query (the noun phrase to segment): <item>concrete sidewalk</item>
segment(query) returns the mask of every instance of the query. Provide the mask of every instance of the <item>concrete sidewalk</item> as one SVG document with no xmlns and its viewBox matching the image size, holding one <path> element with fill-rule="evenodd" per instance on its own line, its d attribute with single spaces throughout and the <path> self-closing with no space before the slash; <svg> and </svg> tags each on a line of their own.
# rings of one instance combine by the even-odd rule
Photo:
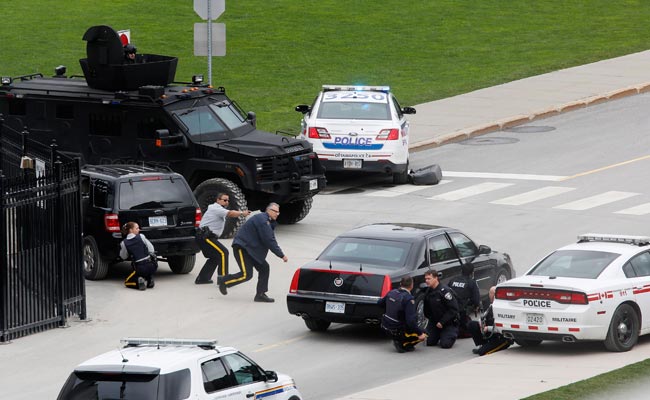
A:
<svg viewBox="0 0 650 400">
<path fill-rule="evenodd" d="M 410 150 L 415 151 L 465 139 L 596 104 L 606 101 L 650 91 L 650 50 L 545 74 L 508 83 L 441 100 L 415 106 L 417 114 L 410 117 Z M 506 351 L 472 359 L 449 367 L 438 369 L 401 381 L 347 396 L 340 400 L 391 400 L 445 396 L 462 393 L 462 398 L 496 399 L 500 400 L 519 399 L 556 388 L 650 358 L 650 341 L 643 339 L 632 351 L 624 353 L 610 353 L 597 346 L 580 347 L 570 350 L 565 347 L 544 346 L 544 352 L 533 349 L 522 349 L 515 345 Z M 629 393 L 620 393 L 606 398 L 635 398 Z"/>
</svg>

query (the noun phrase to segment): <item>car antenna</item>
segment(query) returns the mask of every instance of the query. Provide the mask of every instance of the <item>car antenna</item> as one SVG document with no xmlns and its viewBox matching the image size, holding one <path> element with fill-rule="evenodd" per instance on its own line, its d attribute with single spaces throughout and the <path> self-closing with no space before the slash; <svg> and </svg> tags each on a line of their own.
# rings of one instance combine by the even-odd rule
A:
<svg viewBox="0 0 650 400">
<path fill-rule="evenodd" d="M 119 347 L 117 348 L 119 353 L 120 353 L 122 360 L 123 363 L 125 363 L 129 361 L 130 360 L 126 359 L 121 351 L 121 350 Z"/>
<path fill-rule="evenodd" d="M 329 260 L 329 269 L 332 270 L 332 267 L 331 260 Z"/>
<path fill-rule="evenodd" d="M 360 262 L 360 269 L 359 267 L 360 272 L 363 272 L 362 265 Z"/>
</svg>

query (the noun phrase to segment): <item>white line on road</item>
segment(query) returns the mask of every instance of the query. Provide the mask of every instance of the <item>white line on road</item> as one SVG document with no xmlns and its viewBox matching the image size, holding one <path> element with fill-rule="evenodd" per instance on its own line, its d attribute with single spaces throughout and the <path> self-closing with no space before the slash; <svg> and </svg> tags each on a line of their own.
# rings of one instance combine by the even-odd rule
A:
<svg viewBox="0 0 650 400">
<path fill-rule="evenodd" d="M 561 209 L 581 211 L 618 201 L 631 197 L 639 195 L 639 193 L 612 191 L 611 191 L 593 196 L 557 206 L 552 208 Z"/>
<path fill-rule="evenodd" d="M 568 192 L 576 189 L 573 188 L 564 187 L 549 186 L 512 196 L 490 202 L 493 204 L 514 205 L 521 205 L 526 204 Z"/>
<path fill-rule="evenodd" d="M 374 191 L 367 194 L 367 196 L 380 197 L 395 197 L 404 194 L 406 194 L 425 189 L 431 186 L 423 185 L 419 186 L 415 185 L 399 185 L 393 187 L 381 190 Z M 449 180 L 441 180 L 437 185 L 437 186 L 453 182 Z"/>
<path fill-rule="evenodd" d="M 443 176 L 446 177 L 478 178 L 493 179 L 505 179 L 522 180 L 545 181 L 560 181 L 566 179 L 566 176 L 543 175 L 527 174 L 496 173 L 472 172 L 443 171 Z"/>
<path fill-rule="evenodd" d="M 454 201 L 484 193 L 496 190 L 513 185 L 514 184 L 508 183 L 502 183 L 487 182 L 479 184 L 470 186 L 466 188 L 453 191 L 434 196 L 428 199 L 437 200 Z"/>
<path fill-rule="evenodd" d="M 650 203 L 645 203 L 640 205 L 622 210 L 616 212 L 614 212 L 618 214 L 637 215 L 643 215 L 650 214 Z"/>
</svg>

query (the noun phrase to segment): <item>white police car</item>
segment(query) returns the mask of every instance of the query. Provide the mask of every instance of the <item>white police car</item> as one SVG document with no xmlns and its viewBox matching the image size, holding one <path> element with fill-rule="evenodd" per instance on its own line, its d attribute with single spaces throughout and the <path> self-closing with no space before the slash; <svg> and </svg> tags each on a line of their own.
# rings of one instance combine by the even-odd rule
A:
<svg viewBox="0 0 650 400">
<path fill-rule="evenodd" d="M 59 393 L 58 400 L 115 399 L 149 400 L 214 399 L 220 398 L 237 399 L 278 399 L 299 400 L 303 398 L 291 377 L 260 368 L 256 363 L 232 347 L 216 346 L 216 340 L 167 339 L 155 338 L 122 338 L 124 348 L 111 351 L 86 361 L 75 368 Z"/>
<path fill-rule="evenodd" d="M 304 114 L 300 137 L 309 141 L 327 171 L 355 171 L 391 173 L 394 183 L 407 183 L 409 158 L 408 152 L 409 138 L 409 124 L 404 114 L 415 114 L 416 110 L 411 107 L 401 107 L 387 86 L 357 86 L 323 85 L 322 90 L 312 106 L 298 105 L 295 110 Z"/>
<path fill-rule="evenodd" d="M 505 335 L 523 346 L 537 345 L 544 340 L 559 340 L 565 342 L 572 342 L 580 340 L 603 341 L 609 351 L 628 351 L 636 344 L 639 336 L 650 332 L 650 237 L 601 234 L 585 234 L 578 237 L 579 242 L 555 250 L 540 261 L 524 275 L 498 285 L 493 306 L 496 327 Z"/>
</svg>

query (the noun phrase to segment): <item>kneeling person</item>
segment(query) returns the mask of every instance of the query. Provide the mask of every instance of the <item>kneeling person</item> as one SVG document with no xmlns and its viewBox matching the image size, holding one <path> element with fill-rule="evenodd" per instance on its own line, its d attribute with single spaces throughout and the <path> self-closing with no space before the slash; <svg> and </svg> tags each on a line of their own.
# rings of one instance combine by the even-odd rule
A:
<svg viewBox="0 0 650 400">
<path fill-rule="evenodd" d="M 122 228 L 122 234 L 125 238 L 120 244 L 120 257 L 125 260 L 129 259 L 132 261 L 133 271 L 126 279 L 124 283 L 126 287 L 142 290 L 154 287 L 154 280 L 153 276 L 157 269 L 157 263 L 153 245 L 140 231 L 139 225 L 135 222 L 127 222 Z"/>
<path fill-rule="evenodd" d="M 411 277 L 403 277 L 400 283 L 400 288 L 391 290 L 386 296 L 379 300 L 379 304 L 385 307 L 385 312 L 382 317 L 381 328 L 390 335 L 392 336 L 394 345 L 398 352 L 413 351 L 416 344 L 426 339 L 426 334 L 421 330 L 417 324 L 417 317 L 415 307 L 415 302 L 411 292 L 413 288 L 413 281 Z"/>
<path fill-rule="evenodd" d="M 452 347 L 458 337 L 459 313 L 458 303 L 451 289 L 445 285 L 440 283 L 437 270 L 430 270 L 425 273 L 425 281 L 428 287 L 425 292 L 424 305 L 424 314 L 429 320 L 428 329 L 427 346 L 435 346 L 439 344 L 441 348 L 447 349 Z"/>
</svg>

